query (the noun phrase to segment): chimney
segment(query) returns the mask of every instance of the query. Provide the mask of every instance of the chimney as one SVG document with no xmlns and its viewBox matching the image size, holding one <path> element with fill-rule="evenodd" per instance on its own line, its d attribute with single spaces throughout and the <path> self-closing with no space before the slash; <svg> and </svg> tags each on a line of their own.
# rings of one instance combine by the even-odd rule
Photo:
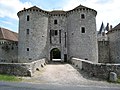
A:
<svg viewBox="0 0 120 90">
<path fill-rule="evenodd" d="M 112 25 L 110 25 L 110 30 L 112 30 Z"/>
</svg>

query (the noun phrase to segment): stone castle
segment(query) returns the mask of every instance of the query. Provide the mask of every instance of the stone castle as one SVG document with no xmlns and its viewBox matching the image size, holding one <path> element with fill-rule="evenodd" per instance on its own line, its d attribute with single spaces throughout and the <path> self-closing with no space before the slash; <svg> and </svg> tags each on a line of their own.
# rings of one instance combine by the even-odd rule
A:
<svg viewBox="0 0 120 90">
<path fill-rule="evenodd" d="M 107 36 L 107 40 L 98 40 L 96 28 L 96 17 L 97 13 L 98 12 L 93 9 L 86 7 L 82 5 L 79 5 L 79 6 L 71 10 L 67 11 L 60 10 L 46 11 L 39 8 L 35 6 L 32 7 L 18 12 L 17 14 L 19 18 L 19 34 L 16 33 L 3 28 L 0 28 L 0 58 L 1 62 L 11 62 L 9 63 L 19 62 L 21 63 L 30 62 L 44 58 L 45 58 L 49 61 L 51 61 L 54 59 L 60 59 L 62 63 L 63 62 L 69 62 L 69 60 L 73 57 L 74 57 L 90 61 L 97 63 L 99 62 L 102 63 L 118 63 L 120 62 L 120 58 L 119 45 L 120 47 L 119 35 L 120 25 L 117 26 L 108 31 Z M 103 35 L 101 31 L 98 35 Z M 104 38 L 104 35 L 100 37 Z"/>
</svg>

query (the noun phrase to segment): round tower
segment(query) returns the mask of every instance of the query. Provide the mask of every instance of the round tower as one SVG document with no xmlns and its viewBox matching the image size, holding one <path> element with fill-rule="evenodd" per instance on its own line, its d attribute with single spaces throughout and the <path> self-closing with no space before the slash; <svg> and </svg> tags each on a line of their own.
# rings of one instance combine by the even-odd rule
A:
<svg viewBox="0 0 120 90">
<path fill-rule="evenodd" d="M 47 37 L 48 21 L 48 12 L 42 10 L 35 6 L 28 9 L 25 9 L 19 12 L 18 11 L 19 23 L 19 35 L 18 52 L 18 58 L 19 62 L 31 62 L 31 61 L 40 59 L 45 57 L 46 55 L 46 47 Z"/>
<path fill-rule="evenodd" d="M 87 60 L 94 62 L 98 62 L 98 47 L 97 42 L 96 25 L 96 16 L 97 12 L 94 10 L 84 6 L 81 5 L 79 6 L 74 9 L 67 12 L 67 25 L 68 33 L 67 31 L 68 35 L 68 52 L 69 58 L 74 57 Z"/>
</svg>

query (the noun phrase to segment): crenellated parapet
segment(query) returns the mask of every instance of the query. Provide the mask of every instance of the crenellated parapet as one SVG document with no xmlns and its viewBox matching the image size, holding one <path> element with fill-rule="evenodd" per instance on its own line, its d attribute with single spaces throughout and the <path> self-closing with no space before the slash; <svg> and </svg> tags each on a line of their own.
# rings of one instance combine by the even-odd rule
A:
<svg viewBox="0 0 120 90">
<path fill-rule="evenodd" d="M 93 9 L 86 7 L 82 5 L 79 5 L 79 6 L 71 10 L 67 11 L 60 10 L 46 11 L 39 8 L 35 6 L 31 7 L 32 8 L 25 9 L 25 8 L 17 13 L 18 17 L 24 13 L 28 12 L 28 13 L 32 12 L 31 13 L 37 12 L 38 13 L 43 13 L 44 15 L 51 16 L 66 16 L 75 12 L 90 12 L 94 14 L 96 16 L 97 15 L 97 11 Z"/>
<path fill-rule="evenodd" d="M 82 5 L 79 5 L 79 6 L 69 11 L 67 11 L 67 15 L 72 14 L 76 12 L 90 12 L 94 14 L 96 16 L 97 15 L 97 11 L 93 9 L 86 7 Z"/>
<path fill-rule="evenodd" d="M 39 13 L 43 13 L 45 15 L 49 15 L 49 12 L 41 9 L 35 6 L 32 7 L 27 9 L 25 9 L 25 8 L 17 13 L 18 17 L 23 14 L 28 12 L 29 13 L 36 13 L 34 12 Z"/>
<path fill-rule="evenodd" d="M 18 42 L 14 42 L 4 41 L 0 41 L 0 47 L 1 49 L 6 51 L 16 49 L 18 48 Z"/>
</svg>

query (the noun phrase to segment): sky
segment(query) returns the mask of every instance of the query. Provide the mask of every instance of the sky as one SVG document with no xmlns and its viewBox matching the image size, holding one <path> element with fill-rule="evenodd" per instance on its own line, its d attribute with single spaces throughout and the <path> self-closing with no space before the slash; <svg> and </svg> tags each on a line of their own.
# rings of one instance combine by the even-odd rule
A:
<svg viewBox="0 0 120 90">
<path fill-rule="evenodd" d="M 97 12 L 96 21 L 97 27 L 97 31 L 98 31 L 102 23 L 103 22 L 106 27 L 107 23 L 108 23 L 114 27 L 115 26 L 120 23 L 120 0 L 0 0 L 0 27 L 6 28 L 16 32 L 18 32 L 19 20 L 17 16 L 17 12 L 18 12 L 24 8 L 28 8 L 34 6 L 36 6 L 44 10 L 66 10 L 64 11 L 70 10 L 76 7 L 81 4 L 82 5 L 96 10 Z"/>
</svg>

